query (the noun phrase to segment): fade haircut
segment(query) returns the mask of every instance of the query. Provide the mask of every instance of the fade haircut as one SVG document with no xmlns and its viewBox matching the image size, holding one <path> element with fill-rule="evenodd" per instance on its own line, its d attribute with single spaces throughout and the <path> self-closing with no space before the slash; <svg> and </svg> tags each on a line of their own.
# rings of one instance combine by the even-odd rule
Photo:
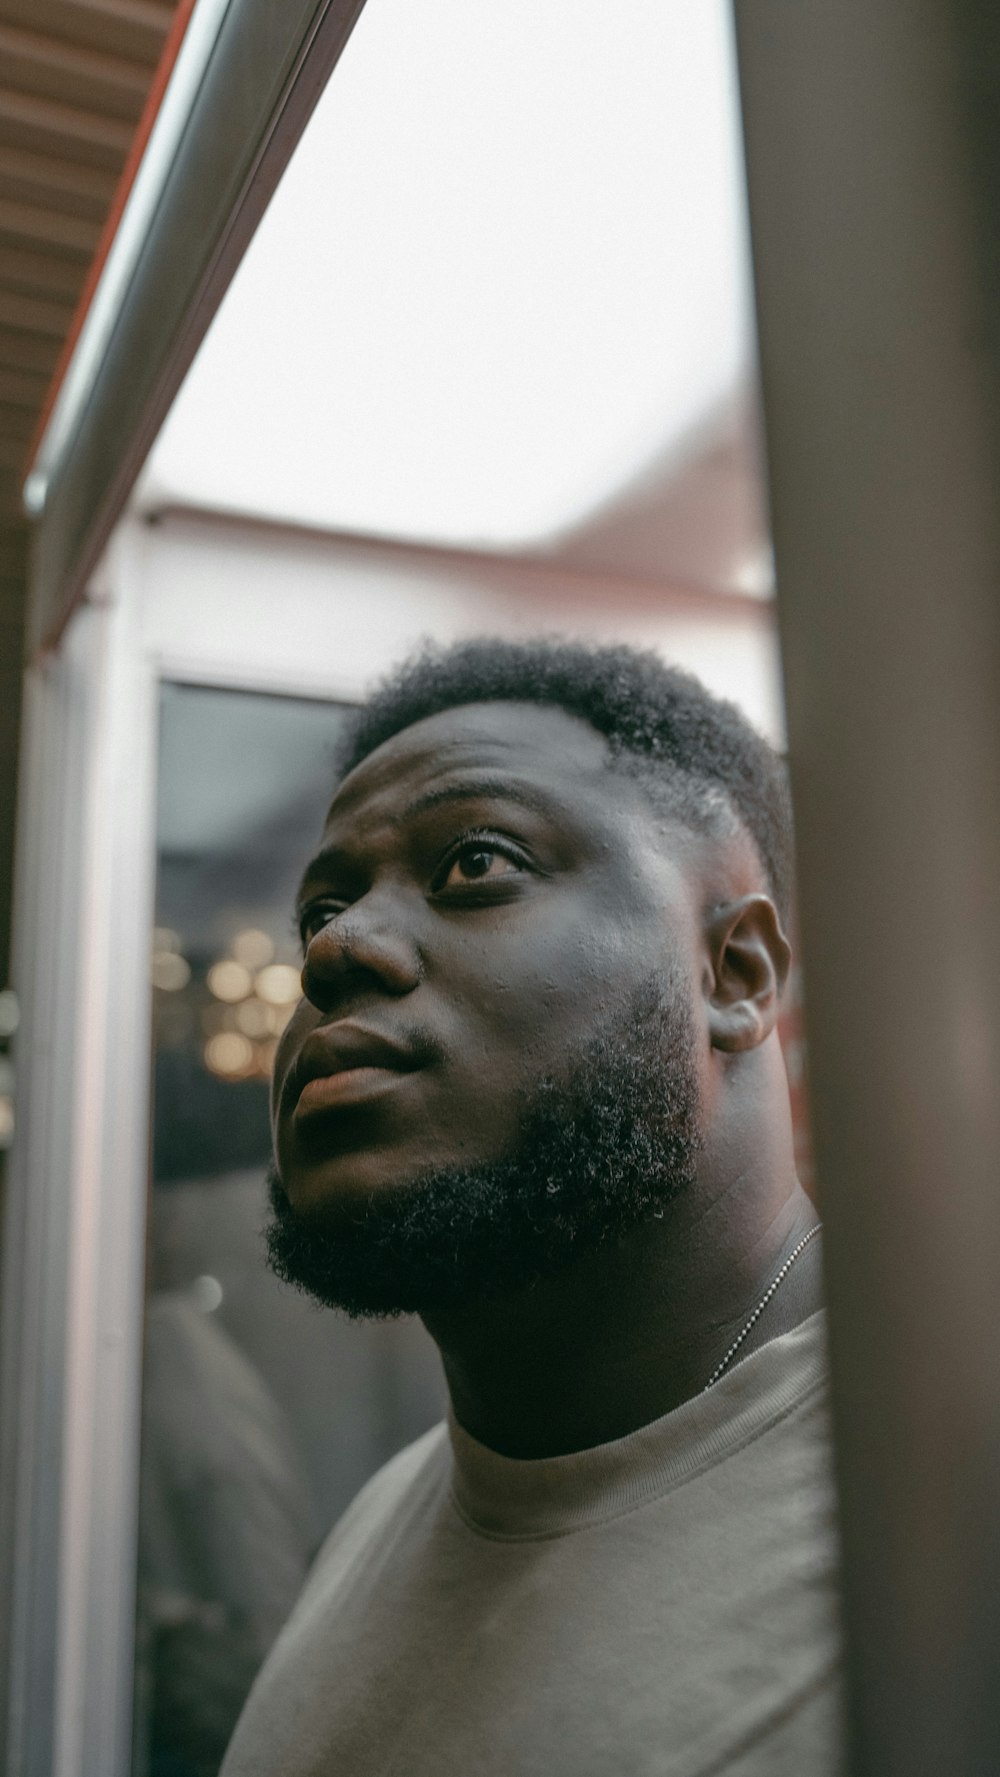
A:
<svg viewBox="0 0 1000 1777">
<path fill-rule="evenodd" d="M 655 653 L 622 646 L 593 646 L 545 637 L 522 641 L 486 637 L 443 648 L 428 644 L 378 686 L 349 729 L 338 763 L 342 777 L 391 737 L 413 724 L 449 708 L 482 702 L 528 702 L 557 706 L 586 721 L 608 740 L 612 766 L 639 780 L 656 808 L 703 832 L 718 833 L 738 821 L 753 840 L 780 916 L 788 918 L 792 891 L 790 802 L 784 763 L 733 704 L 715 697 L 691 674 L 665 664 Z"/>
</svg>

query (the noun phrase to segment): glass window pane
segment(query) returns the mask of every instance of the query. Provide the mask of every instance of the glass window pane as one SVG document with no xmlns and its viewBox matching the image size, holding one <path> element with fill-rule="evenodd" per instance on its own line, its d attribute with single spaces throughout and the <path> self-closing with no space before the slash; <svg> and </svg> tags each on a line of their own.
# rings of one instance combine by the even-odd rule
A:
<svg viewBox="0 0 1000 1777">
<path fill-rule="evenodd" d="M 163 688 L 158 803 L 158 888 L 153 960 L 154 1084 L 142 1429 L 134 1771 L 138 1777 L 207 1777 L 216 1771 L 251 1680 L 287 1614 L 320 1540 L 369 1473 L 441 1415 L 443 1398 L 436 1355 L 417 1321 L 356 1325 L 317 1309 L 269 1275 L 263 1258 L 264 1174 L 269 1156 L 268 1077 L 275 1039 L 297 994 L 298 955 L 290 914 L 296 879 L 318 836 L 332 780 L 334 748 L 346 714 L 341 705 L 169 684 Z"/>
</svg>

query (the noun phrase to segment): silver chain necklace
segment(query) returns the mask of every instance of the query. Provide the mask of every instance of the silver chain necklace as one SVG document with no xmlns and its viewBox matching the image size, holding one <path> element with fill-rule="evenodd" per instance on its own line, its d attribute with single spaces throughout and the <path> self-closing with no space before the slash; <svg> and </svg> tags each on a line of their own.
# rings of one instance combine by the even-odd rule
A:
<svg viewBox="0 0 1000 1777">
<path fill-rule="evenodd" d="M 821 1230 L 821 1224 L 816 1224 L 800 1241 L 786 1259 L 735 1340 L 704 1386 L 703 1393 L 712 1387 L 721 1376 L 752 1329 L 764 1309 L 779 1287 L 793 1263 L 809 1243 Z"/>
</svg>

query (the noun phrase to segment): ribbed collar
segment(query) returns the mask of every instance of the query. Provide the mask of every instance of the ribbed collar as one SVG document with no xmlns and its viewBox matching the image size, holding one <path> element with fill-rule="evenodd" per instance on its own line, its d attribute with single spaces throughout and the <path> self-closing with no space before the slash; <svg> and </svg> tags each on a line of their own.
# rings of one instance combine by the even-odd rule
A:
<svg viewBox="0 0 1000 1777">
<path fill-rule="evenodd" d="M 825 1314 L 819 1311 L 790 1332 L 767 1343 L 738 1364 L 707 1392 L 696 1396 L 672 1412 L 618 1440 L 572 1454 L 535 1460 L 506 1458 L 475 1440 L 449 1415 L 448 1429 L 454 1457 L 453 1498 L 462 1517 L 483 1534 L 501 1539 L 522 1540 L 562 1535 L 619 1516 L 666 1492 L 695 1473 L 715 1464 L 809 1397 L 825 1380 Z"/>
</svg>

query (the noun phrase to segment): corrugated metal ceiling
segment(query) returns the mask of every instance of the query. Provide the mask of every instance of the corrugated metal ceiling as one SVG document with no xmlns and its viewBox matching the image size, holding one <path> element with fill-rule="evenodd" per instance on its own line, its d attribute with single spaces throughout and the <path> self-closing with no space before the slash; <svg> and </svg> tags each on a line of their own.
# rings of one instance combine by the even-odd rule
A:
<svg viewBox="0 0 1000 1777">
<path fill-rule="evenodd" d="M 0 522 L 19 520 L 19 487 L 27 450 L 131 142 L 174 11 L 168 0 L 0 0 Z"/>
</svg>

